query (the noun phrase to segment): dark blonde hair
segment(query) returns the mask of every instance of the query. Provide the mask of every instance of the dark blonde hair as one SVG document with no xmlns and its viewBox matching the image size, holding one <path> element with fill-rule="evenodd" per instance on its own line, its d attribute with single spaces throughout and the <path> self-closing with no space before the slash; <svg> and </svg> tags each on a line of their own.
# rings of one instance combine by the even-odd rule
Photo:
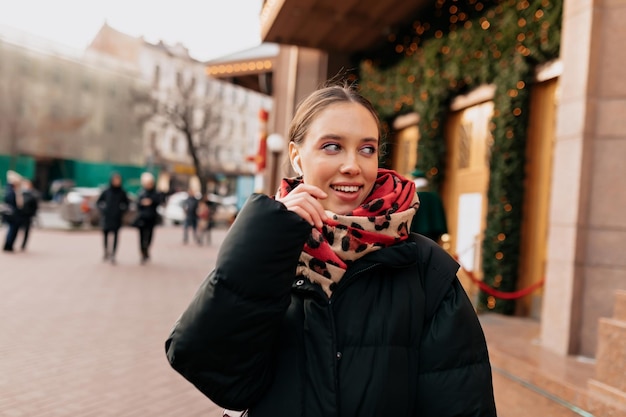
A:
<svg viewBox="0 0 626 417">
<path fill-rule="evenodd" d="M 289 131 L 289 140 L 298 145 L 303 141 L 312 122 L 319 113 L 334 104 L 345 103 L 354 103 L 359 104 L 366 108 L 371 114 L 375 120 L 378 127 L 378 138 L 380 141 L 381 132 L 380 120 L 370 101 L 363 96 L 358 92 L 353 84 L 342 84 L 328 85 L 313 92 L 298 105 L 296 112 L 290 124 Z"/>
</svg>

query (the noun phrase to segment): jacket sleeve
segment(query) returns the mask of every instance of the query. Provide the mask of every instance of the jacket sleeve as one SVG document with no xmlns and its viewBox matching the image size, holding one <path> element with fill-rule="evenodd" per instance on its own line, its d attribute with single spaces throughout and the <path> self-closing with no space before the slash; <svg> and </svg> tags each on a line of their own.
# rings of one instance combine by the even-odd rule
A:
<svg viewBox="0 0 626 417">
<path fill-rule="evenodd" d="M 172 367 L 192 383 L 215 403 L 224 408 L 239 410 L 248 408 L 260 399 L 269 385 L 273 376 L 273 352 L 284 314 L 289 305 L 291 286 L 300 253 L 311 229 L 310 225 L 278 202 L 264 195 L 252 195 L 234 222 L 220 248 L 215 268 L 204 281 L 188 307 L 176 323 L 165 345 L 167 357 Z"/>
<path fill-rule="evenodd" d="M 496 413 L 488 351 L 484 335 L 473 306 L 451 267 L 445 267 L 429 275 L 425 287 L 427 305 L 420 354 L 418 401 L 421 416 L 445 417 L 450 416 L 495 417 Z M 440 254 L 435 251 L 430 263 L 444 264 L 443 256 L 449 257 L 448 265 L 456 264 L 442 249 Z M 427 303 L 430 297 L 431 304 Z"/>
<path fill-rule="evenodd" d="M 123 191 L 122 197 L 120 205 L 120 209 L 122 212 L 126 212 L 129 208 L 130 201 L 128 195 L 126 191 Z"/>
<path fill-rule="evenodd" d="M 106 207 L 105 198 L 106 198 L 107 190 L 105 190 L 101 192 L 96 202 L 96 206 L 100 211 L 104 211 Z"/>
</svg>

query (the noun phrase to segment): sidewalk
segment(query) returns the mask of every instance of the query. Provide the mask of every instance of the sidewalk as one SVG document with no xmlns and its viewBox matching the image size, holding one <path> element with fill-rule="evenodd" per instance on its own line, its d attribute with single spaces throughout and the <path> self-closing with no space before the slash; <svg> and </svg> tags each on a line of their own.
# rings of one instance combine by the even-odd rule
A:
<svg viewBox="0 0 626 417">
<path fill-rule="evenodd" d="M 163 344 L 170 330 L 215 262 L 218 246 L 226 234 L 226 229 L 214 230 L 213 246 L 182 245 L 182 227 L 157 227 L 151 262 L 143 267 L 139 263 L 137 230 L 122 228 L 116 266 L 102 262 L 102 235 L 97 229 L 80 231 L 33 229 L 27 253 L 0 254 L 0 314 L 2 318 L 0 322 L 0 416 L 14 417 L 109 416 L 121 417 L 168 416 L 220 417 L 222 411 L 171 368 L 165 357 Z M 499 417 L 546 416 L 582 416 L 571 406 L 582 405 L 580 395 L 593 372 L 593 365 L 545 352 L 535 342 L 539 332 L 538 322 L 488 314 L 479 316 L 488 341 L 494 374 L 494 387 Z"/>
<path fill-rule="evenodd" d="M 171 227 L 156 228 L 151 264 L 139 265 L 137 231 L 129 228 L 122 229 L 117 266 L 102 263 L 101 234 L 97 231 L 72 232 L 34 229 L 27 253 L 0 254 L 0 293 L 3 299 L 0 305 L 0 356 L 0 416 L 40 417 L 75 416 L 88 417 L 191 416 L 220 417 L 222 411 L 169 367 L 165 357 L 163 344 L 172 326 L 214 264 L 218 244 L 226 232 L 222 230 L 215 231 L 213 247 L 182 246 L 182 229 Z"/>
</svg>

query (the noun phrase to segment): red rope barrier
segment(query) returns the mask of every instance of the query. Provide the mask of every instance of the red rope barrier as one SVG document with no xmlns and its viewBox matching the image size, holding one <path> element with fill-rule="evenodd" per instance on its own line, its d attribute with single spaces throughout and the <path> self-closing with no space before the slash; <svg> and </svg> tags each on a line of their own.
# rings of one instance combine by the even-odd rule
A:
<svg viewBox="0 0 626 417">
<path fill-rule="evenodd" d="M 524 289 L 512 292 L 505 292 L 497 290 L 493 288 L 488 285 L 483 281 L 479 279 L 474 275 L 472 271 L 467 271 L 461 264 L 461 269 L 467 274 L 472 281 L 478 285 L 481 290 L 490 295 L 496 298 L 508 300 L 520 298 L 530 294 L 537 289 L 541 287 L 544 283 L 545 279 L 543 278 L 539 281 Z M 454 256 L 456 260 L 459 261 L 458 257 Z"/>
</svg>

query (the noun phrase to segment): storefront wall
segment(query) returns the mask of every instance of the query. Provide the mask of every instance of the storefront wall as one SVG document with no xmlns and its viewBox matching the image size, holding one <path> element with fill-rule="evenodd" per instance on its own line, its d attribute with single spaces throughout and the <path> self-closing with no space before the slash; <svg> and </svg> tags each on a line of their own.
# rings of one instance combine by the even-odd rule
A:
<svg viewBox="0 0 626 417">
<path fill-rule="evenodd" d="M 626 289 L 626 258 L 623 254 L 626 246 L 626 191 L 622 181 L 626 176 L 626 118 L 626 78 L 624 74 L 626 56 L 621 49 L 614 46 L 626 44 L 626 8 L 623 1 L 585 0 L 565 0 L 561 52 L 563 68 L 560 100 L 557 112 L 556 138 L 551 198 L 546 283 L 542 314 L 541 344 L 561 354 L 595 355 L 599 317 L 611 317 L 615 289 Z"/>
</svg>

